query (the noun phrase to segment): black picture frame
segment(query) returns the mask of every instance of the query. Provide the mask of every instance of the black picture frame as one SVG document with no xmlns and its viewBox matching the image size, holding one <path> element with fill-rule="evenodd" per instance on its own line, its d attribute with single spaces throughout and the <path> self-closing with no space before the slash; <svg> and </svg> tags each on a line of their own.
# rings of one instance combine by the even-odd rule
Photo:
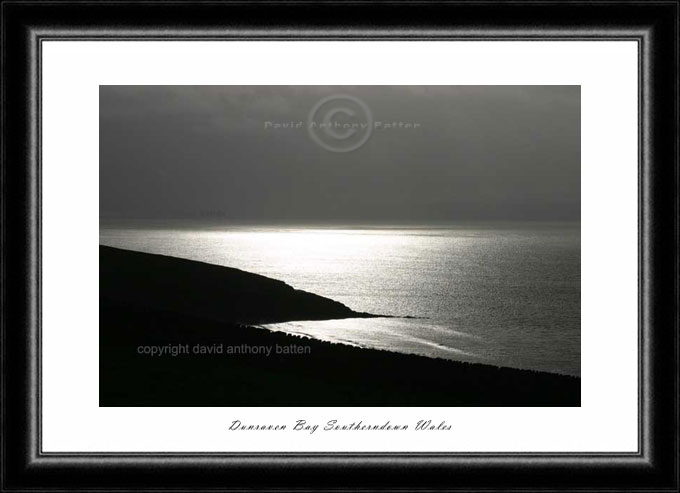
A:
<svg viewBox="0 0 680 493">
<path fill-rule="evenodd" d="M 580 1 L 308 2 L 116 1 L 2 1 L 2 397 L 2 491 L 135 490 L 277 490 L 528 490 L 678 491 L 678 131 L 678 1 Z M 509 454 L 347 454 L 277 453 L 247 454 L 53 454 L 40 451 L 41 197 L 41 75 L 41 42 L 55 40 L 205 40 L 319 39 L 404 40 L 636 40 L 640 46 L 639 113 L 639 387 L 640 445 L 638 453 L 600 454 L 519 453 Z"/>
</svg>

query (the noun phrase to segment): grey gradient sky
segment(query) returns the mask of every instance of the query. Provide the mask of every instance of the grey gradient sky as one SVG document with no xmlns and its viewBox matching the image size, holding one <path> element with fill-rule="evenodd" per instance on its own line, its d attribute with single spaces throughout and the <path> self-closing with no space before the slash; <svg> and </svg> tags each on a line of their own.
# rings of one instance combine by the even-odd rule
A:
<svg viewBox="0 0 680 493">
<path fill-rule="evenodd" d="M 159 219 L 216 216 L 235 221 L 258 222 L 437 222 L 481 220 L 580 220 L 580 86 L 100 86 L 100 218 Z M 348 94 L 365 102 L 375 121 L 419 123 L 418 129 L 374 129 L 369 139 L 358 149 L 342 153 L 330 152 L 311 139 L 306 129 L 308 113 L 319 100 L 335 94 Z M 267 123 L 305 122 L 300 129 L 264 128 Z"/>
</svg>

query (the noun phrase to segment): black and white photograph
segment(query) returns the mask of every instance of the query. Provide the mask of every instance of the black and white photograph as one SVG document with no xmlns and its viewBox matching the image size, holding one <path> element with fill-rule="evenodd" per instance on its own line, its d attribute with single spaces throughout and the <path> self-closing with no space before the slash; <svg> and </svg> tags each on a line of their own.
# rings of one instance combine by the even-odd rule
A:
<svg viewBox="0 0 680 493">
<path fill-rule="evenodd" d="M 194 492 L 427 491 L 625 492 L 680 491 L 678 458 L 680 201 L 678 63 L 680 0 L 579 2 L 569 0 L 369 1 L 144 1 L 0 0 L 0 491 Z"/>
<path fill-rule="evenodd" d="M 581 87 L 572 85 L 494 86 L 138 86 L 102 85 L 99 89 L 99 405 L 103 407 L 455 406 L 581 406 Z"/>
</svg>

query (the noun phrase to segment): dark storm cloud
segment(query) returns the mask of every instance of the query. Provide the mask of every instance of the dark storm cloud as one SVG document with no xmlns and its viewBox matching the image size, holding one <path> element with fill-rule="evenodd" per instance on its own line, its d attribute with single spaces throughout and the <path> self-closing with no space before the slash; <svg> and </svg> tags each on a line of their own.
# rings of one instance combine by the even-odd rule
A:
<svg viewBox="0 0 680 493">
<path fill-rule="evenodd" d="M 101 86 L 100 91 L 100 213 L 101 217 L 170 218 L 215 216 L 240 221 L 418 221 L 425 222 L 486 219 L 551 220 L 580 219 L 580 87 L 574 86 Z M 376 121 L 419 123 L 417 128 L 385 130 L 375 129 L 364 145 L 350 152 L 329 152 L 311 139 L 306 129 L 271 129 L 272 123 L 306 122 L 309 111 L 321 98 L 338 93 L 350 95 L 366 103 Z"/>
</svg>

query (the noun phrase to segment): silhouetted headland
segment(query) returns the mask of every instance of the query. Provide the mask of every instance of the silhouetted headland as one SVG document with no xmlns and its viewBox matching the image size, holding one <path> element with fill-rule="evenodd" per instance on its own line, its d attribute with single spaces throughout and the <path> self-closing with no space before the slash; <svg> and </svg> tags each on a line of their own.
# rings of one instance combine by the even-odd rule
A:
<svg viewBox="0 0 680 493">
<path fill-rule="evenodd" d="M 150 254 L 100 246 L 100 298 L 128 304 L 147 309 L 166 310 L 220 321 L 250 324 L 259 324 L 300 320 L 322 320 L 355 317 L 374 317 L 375 315 L 355 312 L 341 303 L 310 293 L 295 289 L 281 281 L 236 269 L 172 257 Z"/>
<path fill-rule="evenodd" d="M 317 320 L 378 316 L 354 311 L 339 302 L 293 288 L 281 281 L 235 269 L 176 258 L 100 246 L 100 406 L 524 406 L 580 406 L 580 378 L 460 362 L 329 343 L 267 330 L 253 325 L 299 320 Z"/>
</svg>

